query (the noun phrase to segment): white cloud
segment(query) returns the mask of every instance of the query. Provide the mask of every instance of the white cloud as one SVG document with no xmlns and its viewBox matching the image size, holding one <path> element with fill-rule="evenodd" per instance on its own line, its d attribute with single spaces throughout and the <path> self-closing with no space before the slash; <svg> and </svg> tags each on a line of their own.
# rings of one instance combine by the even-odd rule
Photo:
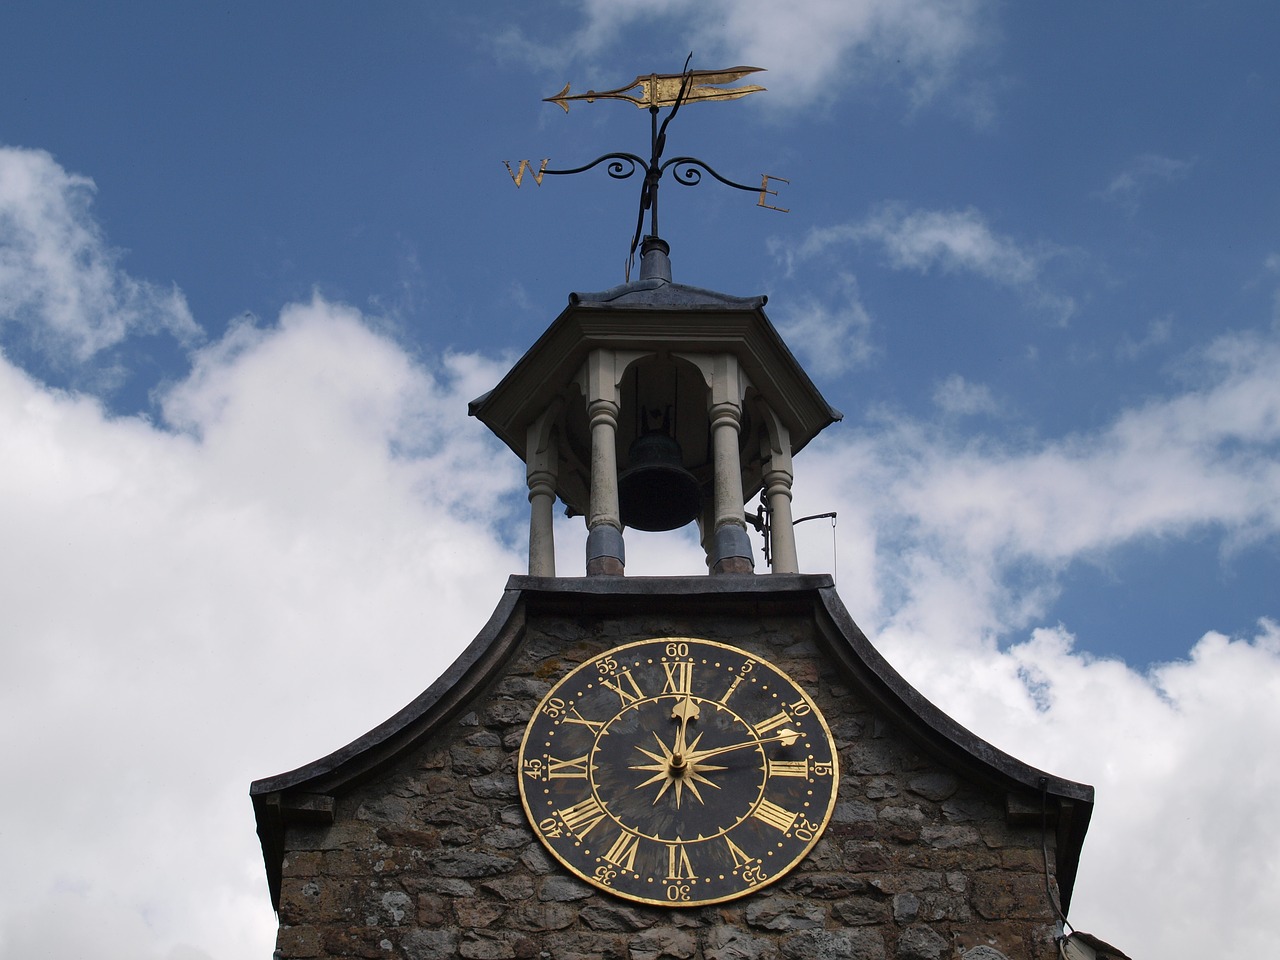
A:
<svg viewBox="0 0 1280 960">
<path fill-rule="evenodd" d="M 108 416 L 94 399 L 50 389 L 0 357 L 0 543 L 0 756 L 13 788 L 0 797 L 0 816 L 25 828 L 7 837 L 0 881 L 0 958 L 54 955 L 177 960 L 268 955 L 274 930 L 246 789 L 249 781 L 315 759 L 366 731 L 420 692 L 474 634 L 497 601 L 507 573 L 521 570 L 525 502 L 519 464 L 465 414 L 466 402 L 498 381 L 502 365 L 472 354 L 415 362 L 356 311 L 318 299 L 286 308 L 277 325 L 240 324 L 195 355 L 191 374 L 160 397 L 162 422 Z M 1182 391 L 1124 412 L 1093 433 L 1015 446 L 984 438 L 967 441 L 892 415 L 864 431 L 831 431 L 797 458 L 796 515 L 838 509 L 842 596 L 879 647 L 914 684 L 960 721 L 1020 758 L 1100 788 L 1071 919 L 1138 955 L 1264 956 L 1280 884 L 1266 852 L 1280 845 L 1273 807 L 1280 771 L 1265 746 L 1280 738 L 1280 629 L 1264 619 L 1251 637 L 1187 636 L 1188 659 L 1143 672 L 1076 652 L 1068 628 L 1041 623 L 1063 566 L 1132 542 L 1210 531 L 1237 543 L 1280 535 L 1280 346 L 1274 335 L 1223 337 L 1185 364 Z M 688 535 L 632 539 L 631 572 L 697 572 L 701 559 Z M 985 241 L 978 230 L 967 255 L 959 239 L 906 247 L 926 265 L 976 270 Z M 68 343 L 99 343 L 90 297 L 67 307 Z M 581 573 L 582 522 L 559 521 L 563 574 Z M 62 284 L 90 289 L 103 261 L 74 260 Z M 990 269 L 1018 277 L 1018 256 L 993 255 Z M 951 394 L 981 406 L 981 388 L 962 383 Z"/>
<path fill-rule="evenodd" d="M 936 384 L 933 397 L 934 403 L 946 414 L 963 416 L 998 413 L 1000 408 L 987 385 L 970 383 L 958 374 L 953 374 Z"/>
<path fill-rule="evenodd" d="M 551 46 L 538 44 L 513 29 L 501 37 L 500 46 L 508 52 L 543 66 L 560 65 L 568 56 L 597 57 L 629 31 L 652 29 L 658 23 L 678 24 L 685 48 L 695 50 L 695 69 L 749 64 L 768 68 L 763 82 L 775 108 L 835 98 L 852 83 L 883 82 L 887 78 L 905 88 L 914 106 L 930 101 L 954 83 L 961 64 L 989 40 L 988 0 L 800 0 L 784 9 L 761 0 L 712 0 L 694 5 L 672 0 L 641 4 L 619 0 L 579 0 L 585 23 L 567 39 Z M 681 64 L 674 64 L 665 72 L 674 72 Z"/>
<path fill-rule="evenodd" d="M 881 243 L 894 267 L 925 272 L 935 266 L 945 272 L 972 272 L 1009 286 L 1025 285 L 1035 281 L 1041 258 L 1026 251 L 1009 238 L 996 235 L 977 211 L 906 211 L 896 206 L 885 206 L 857 227 L 857 238 Z"/>
<path fill-rule="evenodd" d="M 1219 339 L 1200 356 L 1197 385 L 1180 394 L 1123 412 L 1109 427 L 1095 434 L 1074 436 L 1028 449 L 1009 449 L 988 443 L 959 446 L 940 435 L 908 423 L 893 424 L 882 433 L 900 470 L 893 487 L 893 499 L 918 519 L 920 533 L 951 549 L 999 560 L 1016 555 L 1051 565 L 1143 536 L 1178 536 L 1209 524 L 1229 533 L 1250 531 L 1280 534 L 1280 503 L 1274 496 L 1280 480 L 1274 445 L 1280 438 L 1280 343 L 1255 336 L 1241 335 Z"/>
<path fill-rule="evenodd" d="M 1195 165 L 1195 160 L 1180 160 L 1155 154 L 1145 154 L 1134 158 L 1122 171 L 1116 174 L 1102 193 L 1103 199 L 1116 203 L 1132 212 L 1136 210 L 1142 197 L 1155 187 L 1168 185 L 1187 178 Z"/>
<path fill-rule="evenodd" d="M 1095 785 L 1096 807 L 1084 848 L 1070 920 L 1136 956 L 1214 956 L 1236 958 L 1266 956 L 1272 936 L 1266 924 L 1280 887 L 1268 854 L 1280 845 L 1280 828 L 1271 812 L 1271 798 L 1280 786 L 1280 767 L 1265 746 L 1280 737 L 1280 629 L 1264 620 L 1253 636 L 1230 639 L 1211 632 L 1196 642 L 1188 658 L 1141 673 L 1116 660 L 1098 660 L 1072 650 L 1072 637 L 1060 628 L 1039 629 L 1003 654 L 990 648 L 958 657 L 920 643 L 895 645 L 890 655 L 932 699 L 973 730 L 1030 763 Z M 1229 924 L 1205 923 L 1205 917 L 1234 918 Z"/>
<path fill-rule="evenodd" d="M 0 632 L 7 638 L 0 678 L 0 750 L 10 782 L 41 787 L 6 791 L 2 815 L 25 829 L 6 838 L 6 863 L 23 865 L 0 874 L 0 957 L 31 956 L 31 944 L 62 944 L 70 957 L 91 941 L 94 956 L 179 957 L 184 941 L 219 957 L 267 955 L 274 930 L 247 794 L 248 782 L 321 756 L 372 727 L 421 691 L 479 628 L 521 555 L 506 546 L 505 504 L 521 505 L 519 466 L 466 413 L 466 401 L 497 381 L 498 368 L 474 356 L 446 357 L 432 372 L 417 366 L 350 309 L 318 301 L 288 308 L 275 329 L 237 328 L 199 354 L 193 374 L 166 394 L 162 409 L 179 433 L 136 418 L 109 418 L 94 400 L 51 391 L 0 361 L 0 567 Z"/>
<path fill-rule="evenodd" d="M 1119 414 L 1111 424 L 1090 434 L 1012 446 L 988 438 L 963 441 L 912 420 L 889 417 L 850 437 L 835 431 L 811 445 L 796 466 L 797 513 L 836 509 L 840 519 L 842 557 L 842 595 L 880 650 L 928 697 L 974 731 L 1031 764 L 1096 785 L 1099 799 L 1084 852 L 1071 920 L 1133 954 L 1244 957 L 1265 955 L 1270 930 L 1249 918 L 1268 917 L 1280 893 L 1280 879 L 1262 853 L 1280 844 L 1270 798 L 1280 786 L 1280 765 L 1264 746 L 1280 736 L 1280 627 L 1263 618 L 1252 637 L 1187 636 L 1188 659 L 1142 670 L 1075 651 L 1069 628 L 1042 623 L 1068 563 L 1097 560 L 1113 549 L 1155 538 L 1213 535 L 1226 543 L 1280 539 L 1280 344 L 1274 336 L 1239 335 L 1221 338 L 1186 363 L 1184 390 Z M 1205 916 L 1238 918 L 1231 924 L 1204 924 Z"/>
<path fill-rule="evenodd" d="M 1075 310 L 1074 300 L 1045 288 L 1042 278 L 1046 262 L 1062 252 L 1046 244 L 1026 245 L 994 231 L 978 211 L 971 209 L 960 211 L 910 210 L 899 204 L 885 204 L 861 221 L 811 230 L 803 243 L 789 257 L 794 261 L 816 257 L 847 243 L 872 243 L 883 249 L 892 268 L 927 273 L 936 269 L 945 274 L 972 274 L 1019 292 L 1025 299 L 1065 323 Z"/>
<path fill-rule="evenodd" d="M 12 324 L 23 328 L 33 345 L 51 360 L 81 363 L 132 334 L 167 332 L 186 344 L 197 342 L 202 335 L 192 318 L 183 295 L 174 287 L 167 289 L 132 278 L 117 267 L 122 254 L 109 246 L 89 212 L 94 186 L 90 179 L 67 172 L 45 151 L 0 147 L 0 328 Z"/>
<path fill-rule="evenodd" d="M 245 787 L 249 780 L 316 758 L 366 730 L 420 691 L 472 635 L 523 558 L 491 518 L 524 513 L 518 465 L 464 415 L 465 401 L 496 381 L 498 367 L 476 356 L 451 357 L 424 371 L 349 309 L 318 301 L 288 308 L 275 328 L 238 327 L 200 353 L 192 375 L 165 395 L 163 409 L 179 433 L 134 418 L 110 419 L 93 400 L 49 391 L 7 364 L 0 366 L 0 458 L 0 535 L 6 544 L 0 629 L 10 638 L 0 679 L 5 714 L 0 746 L 11 779 L 51 789 L 5 793 L 3 815 L 30 825 L 5 851 L 22 869 L 0 877 L 0 957 L 28 956 L 33 943 L 163 960 L 263 953 L 273 932 Z M 850 608 L 898 668 L 957 719 L 1023 759 L 1100 787 L 1072 919 L 1131 950 L 1257 955 L 1264 934 L 1256 923 L 1206 929 L 1193 918 L 1267 911 L 1280 890 L 1253 853 L 1280 840 L 1270 809 L 1277 767 L 1237 737 L 1246 728 L 1260 744 L 1280 736 L 1280 636 L 1268 621 L 1250 638 L 1203 637 L 1186 660 L 1144 673 L 1077 653 L 1063 629 L 1039 628 L 1002 653 L 992 641 L 1033 627 L 1061 564 L 1134 539 L 1204 527 L 1277 535 L 1275 442 L 1280 438 L 1280 351 L 1274 343 L 1239 337 L 1214 344 L 1187 391 L 1120 416 L 1106 431 L 1020 450 L 957 444 L 912 422 L 888 420 L 872 433 L 816 442 L 797 464 L 797 491 L 840 513 L 842 550 L 861 551 L 841 587 Z M 637 564 L 670 573 L 670 541 L 636 539 Z M 676 537 L 682 571 L 697 572 L 697 545 Z M 562 547 L 580 550 L 582 524 L 561 522 Z M 1042 572 L 1010 586 L 1007 575 L 1029 563 Z M 39 939 L 59 917 L 57 940 Z"/>
<path fill-rule="evenodd" d="M 1133 360 L 1155 348 L 1168 343 L 1172 335 L 1173 323 L 1172 318 L 1167 316 L 1151 321 L 1148 325 L 1146 335 L 1141 340 L 1134 340 L 1127 332 L 1123 334 L 1116 349 L 1117 357 L 1124 360 Z"/>
<path fill-rule="evenodd" d="M 778 319 L 779 331 L 790 346 L 798 352 L 804 365 L 813 375 L 833 377 L 866 364 L 875 352 L 870 337 L 872 318 L 860 301 L 856 278 L 846 273 L 838 277 L 836 297 L 842 302 L 834 308 L 812 296 L 802 297 Z"/>
</svg>

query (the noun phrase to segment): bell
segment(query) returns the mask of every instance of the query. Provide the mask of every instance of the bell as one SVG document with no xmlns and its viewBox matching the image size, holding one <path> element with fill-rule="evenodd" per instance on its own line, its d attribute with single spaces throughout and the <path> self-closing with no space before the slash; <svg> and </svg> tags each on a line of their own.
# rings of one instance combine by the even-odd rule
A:
<svg viewBox="0 0 1280 960">
<path fill-rule="evenodd" d="M 699 485 L 693 474 L 684 467 L 680 446 L 674 438 L 661 431 L 655 431 L 636 438 L 629 448 L 629 466 L 618 478 L 619 502 L 622 523 L 626 527 L 644 531 L 666 531 L 682 527 L 697 517 L 701 506 Z"/>
</svg>

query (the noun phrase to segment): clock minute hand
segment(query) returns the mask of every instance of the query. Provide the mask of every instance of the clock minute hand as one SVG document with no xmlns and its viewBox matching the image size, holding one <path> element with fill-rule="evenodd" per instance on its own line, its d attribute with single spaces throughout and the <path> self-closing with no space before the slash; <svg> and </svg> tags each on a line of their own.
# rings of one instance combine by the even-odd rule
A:
<svg viewBox="0 0 1280 960">
<path fill-rule="evenodd" d="M 800 738 L 801 734 L 794 730 L 784 729 L 775 736 L 723 746 L 709 748 L 702 751 L 690 752 L 687 758 L 688 762 L 697 763 L 711 757 L 745 748 L 772 742 L 781 742 L 785 747 L 793 744 Z"/>
</svg>

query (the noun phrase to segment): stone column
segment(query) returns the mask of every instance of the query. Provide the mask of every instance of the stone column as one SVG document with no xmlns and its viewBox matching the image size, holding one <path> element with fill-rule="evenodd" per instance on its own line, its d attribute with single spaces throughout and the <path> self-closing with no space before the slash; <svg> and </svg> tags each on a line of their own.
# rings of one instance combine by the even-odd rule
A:
<svg viewBox="0 0 1280 960">
<path fill-rule="evenodd" d="M 708 412 L 712 437 L 713 493 L 710 517 L 702 520 L 703 543 L 708 552 L 708 566 L 711 573 L 754 573 L 754 562 L 744 516 L 742 469 L 739 454 L 739 436 L 743 400 L 748 386 L 747 378 L 733 354 L 691 354 L 674 354 L 697 367 L 709 388 Z"/>
<path fill-rule="evenodd" d="M 715 511 L 714 498 L 704 497 L 698 520 L 699 538 L 700 544 L 704 552 L 708 573 L 712 572 L 715 539 L 714 535 L 715 527 Z"/>
<path fill-rule="evenodd" d="M 588 576 L 603 575 L 624 575 L 625 559 L 618 495 L 616 439 L 618 404 L 612 400 L 594 399 L 588 405 L 591 442 L 591 489 L 588 528 L 586 572 Z"/>
<path fill-rule="evenodd" d="M 798 559 L 791 506 L 792 496 L 793 468 L 789 430 L 766 404 L 760 403 L 757 409 L 766 427 L 761 442 L 764 467 L 762 479 L 770 512 L 770 538 L 772 549 L 772 573 L 799 573 Z"/>
<path fill-rule="evenodd" d="M 623 576 L 625 567 L 625 555 L 619 504 L 616 436 L 620 407 L 619 384 L 627 366 L 646 354 L 634 351 L 597 349 L 592 351 L 577 378 L 586 399 L 591 445 L 591 492 L 587 519 L 586 572 L 588 576 L 606 575 Z"/>
<path fill-rule="evenodd" d="M 558 400 L 527 428 L 527 441 L 526 478 L 530 508 L 529 549 L 529 576 L 555 577 L 555 556 L 553 526 L 553 512 L 558 466 L 558 446 L 554 427 L 562 402 Z"/>
<path fill-rule="evenodd" d="M 714 452 L 714 537 L 711 569 L 713 573 L 752 573 L 754 566 L 744 516 L 739 440 L 741 409 L 737 402 L 714 403 L 709 412 Z"/>
</svg>

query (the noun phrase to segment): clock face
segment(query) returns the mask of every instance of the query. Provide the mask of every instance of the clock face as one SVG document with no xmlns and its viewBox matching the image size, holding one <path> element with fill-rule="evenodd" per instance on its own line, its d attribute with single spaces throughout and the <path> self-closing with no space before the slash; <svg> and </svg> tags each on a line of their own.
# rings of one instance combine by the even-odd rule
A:
<svg viewBox="0 0 1280 960">
<path fill-rule="evenodd" d="M 732 646 L 693 638 L 661 638 L 623 645 L 577 667 L 550 691 L 528 724 L 519 755 L 519 781 L 523 806 L 540 840 L 562 864 L 587 882 L 634 901 L 671 906 L 707 905 L 741 896 L 783 877 L 812 848 L 831 816 L 839 778 L 837 754 L 825 719 L 803 689 L 769 661 Z"/>
</svg>

